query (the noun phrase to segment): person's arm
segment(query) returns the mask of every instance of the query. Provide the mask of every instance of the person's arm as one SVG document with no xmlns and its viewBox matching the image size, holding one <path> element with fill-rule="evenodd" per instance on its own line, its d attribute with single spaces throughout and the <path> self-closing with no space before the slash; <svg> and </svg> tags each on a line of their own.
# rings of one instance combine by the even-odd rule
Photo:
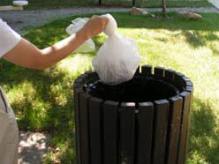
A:
<svg viewBox="0 0 219 164">
<path fill-rule="evenodd" d="M 75 35 L 69 36 L 68 38 L 64 39 L 53 45 L 44 49 L 39 49 L 34 45 L 28 41 L 24 39 L 23 39 L 18 43 L 16 47 L 3 56 L 3 58 L 10 62 L 24 67 L 36 69 L 44 69 L 49 67 L 55 64 L 59 61 L 67 56 L 76 49 L 83 43 L 88 39 L 96 35 L 101 32 L 102 32 L 106 25 L 108 20 L 106 18 L 102 17 L 94 17 Z"/>
</svg>

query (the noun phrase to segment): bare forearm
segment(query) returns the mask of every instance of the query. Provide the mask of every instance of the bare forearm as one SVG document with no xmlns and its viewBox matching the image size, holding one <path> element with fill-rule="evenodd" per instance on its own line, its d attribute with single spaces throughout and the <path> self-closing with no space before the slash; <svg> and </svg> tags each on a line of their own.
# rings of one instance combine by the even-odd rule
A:
<svg viewBox="0 0 219 164">
<path fill-rule="evenodd" d="M 24 39 L 23 38 L 20 42 L 14 49 L 4 56 L 4 60 L 5 59 L 11 62 L 20 66 L 21 66 L 34 69 L 44 69 L 49 67 L 64 58 L 80 46 L 87 38 L 82 34 L 76 34 L 78 35 L 73 35 L 65 39 L 60 41 L 53 45 L 44 49 L 39 49 L 34 45 L 28 41 Z"/>
<path fill-rule="evenodd" d="M 46 68 L 51 66 L 52 65 L 53 65 L 67 56 L 79 47 L 87 38 L 82 35 L 78 34 L 74 35 L 73 35 L 51 46 L 41 50 L 41 58 L 39 63 L 39 67 L 42 68 Z"/>
</svg>

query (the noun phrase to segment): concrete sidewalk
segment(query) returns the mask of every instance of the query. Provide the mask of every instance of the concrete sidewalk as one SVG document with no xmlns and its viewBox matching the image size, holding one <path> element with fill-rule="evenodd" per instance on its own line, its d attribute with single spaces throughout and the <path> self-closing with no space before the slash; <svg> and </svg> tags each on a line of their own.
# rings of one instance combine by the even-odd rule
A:
<svg viewBox="0 0 219 164">
<path fill-rule="evenodd" d="M 219 8 L 219 0 L 209 0 L 210 3 L 214 5 L 218 10 Z"/>
</svg>

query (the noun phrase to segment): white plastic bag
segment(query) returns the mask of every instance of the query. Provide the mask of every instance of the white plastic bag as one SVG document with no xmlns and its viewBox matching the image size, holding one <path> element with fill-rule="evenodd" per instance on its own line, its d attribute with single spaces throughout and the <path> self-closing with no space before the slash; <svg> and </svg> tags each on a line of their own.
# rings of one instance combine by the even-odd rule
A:
<svg viewBox="0 0 219 164">
<path fill-rule="evenodd" d="M 95 70 L 98 74 L 102 82 L 107 84 L 110 85 L 116 85 L 121 83 L 132 79 L 139 65 L 140 59 L 139 53 L 136 45 L 134 41 L 130 39 L 123 36 L 117 32 L 116 33 L 117 25 L 117 24 L 114 18 L 109 14 L 103 16 L 107 17 L 109 21 L 104 31 L 108 36 L 108 38 L 104 44 L 102 46 L 97 53 L 96 57 L 93 60 L 93 66 Z"/>
<path fill-rule="evenodd" d="M 77 18 L 73 20 L 72 23 L 73 24 L 71 24 L 66 28 L 66 32 L 70 35 L 74 34 L 80 30 L 87 22 L 90 19 L 88 18 Z M 95 44 L 93 40 L 92 39 L 88 39 L 85 43 L 80 46 L 75 52 L 82 53 L 86 53 L 95 51 Z"/>
</svg>

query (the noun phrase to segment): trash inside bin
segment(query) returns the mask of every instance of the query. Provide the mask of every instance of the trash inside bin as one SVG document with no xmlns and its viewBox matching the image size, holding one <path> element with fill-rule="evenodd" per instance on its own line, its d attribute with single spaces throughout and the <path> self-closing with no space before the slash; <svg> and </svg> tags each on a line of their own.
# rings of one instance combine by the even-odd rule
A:
<svg viewBox="0 0 219 164">
<path fill-rule="evenodd" d="M 100 82 L 98 76 L 95 72 L 89 72 L 78 77 L 74 84 L 75 113 L 76 127 L 76 142 L 77 164 L 141 164 L 145 163 L 152 164 L 163 164 L 165 163 L 184 164 L 186 159 L 186 154 L 188 135 L 189 123 L 190 107 L 193 89 L 192 82 L 183 74 L 170 70 L 158 67 L 154 68 L 147 66 L 141 66 L 138 70 L 132 80 L 115 86 L 106 85 Z"/>
</svg>

